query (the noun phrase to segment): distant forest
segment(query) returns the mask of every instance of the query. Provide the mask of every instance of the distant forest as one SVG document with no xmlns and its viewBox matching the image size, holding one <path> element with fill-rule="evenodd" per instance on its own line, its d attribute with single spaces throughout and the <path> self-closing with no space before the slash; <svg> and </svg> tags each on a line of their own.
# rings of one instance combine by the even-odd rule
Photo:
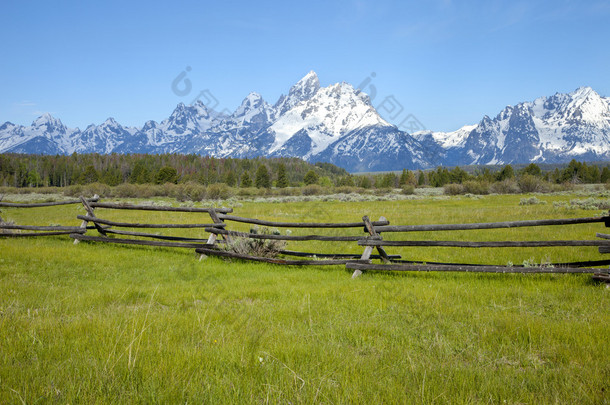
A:
<svg viewBox="0 0 610 405">
<path fill-rule="evenodd" d="M 362 175 L 351 175 L 345 170 L 329 163 L 318 163 L 314 165 L 297 158 L 256 158 L 250 159 L 216 158 L 194 155 L 165 154 L 159 155 L 131 154 L 79 154 L 48 156 L 21 154 L 0 154 L 0 187 L 62 187 L 98 183 L 114 186 L 122 184 L 135 184 L 196 183 L 204 185 L 223 183 L 231 187 L 281 188 L 317 184 L 324 187 L 343 186 L 367 188 L 388 188 L 409 186 L 426 186 L 441 187 L 448 184 L 460 184 L 474 181 L 492 183 L 530 176 L 554 184 L 575 183 L 606 183 L 610 181 L 610 169 L 608 163 L 595 164 L 573 161 L 566 165 L 548 171 L 533 163 L 518 169 L 508 166 L 491 168 L 483 166 L 467 171 L 459 167 L 449 169 L 442 166 L 434 170 L 418 171 L 403 170 L 397 173 L 374 173 Z"/>
</svg>

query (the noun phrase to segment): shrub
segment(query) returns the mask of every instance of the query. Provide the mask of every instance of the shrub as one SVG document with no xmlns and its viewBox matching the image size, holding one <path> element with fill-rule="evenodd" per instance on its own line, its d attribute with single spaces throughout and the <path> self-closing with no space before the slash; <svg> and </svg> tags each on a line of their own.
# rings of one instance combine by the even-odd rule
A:
<svg viewBox="0 0 610 405">
<path fill-rule="evenodd" d="M 610 200 L 605 200 L 592 198 L 588 198 L 583 200 L 577 199 L 570 201 L 570 205 L 575 208 L 586 210 L 605 210 L 610 209 Z"/>
<path fill-rule="evenodd" d="M 81 185 L 72 185 L 74 186 L 69 186 L 64 188 L 63 193 L 65 196 L 76 197 L 77 197 L 83 194 L 83 186 Z"/>
<path fill-rule="evenodd" d="M 402 194 L 409 195 L 413 195 L 415 192 L 415 188 L 412 184 L 408 183 L 406 183 L 402 188 Z"/>
<path fill-rule="evenodd" d="M 348 194 L 354 193 L 358 191 L 357 190 L 355 187 L 351 186 L 340 186 L 335 188 L 335 193 Z"/>
<path fill-rule="evenodd" d="M 208 199 L 227 199 L 233 195 L 232 189 L 223 183 L 215 183 L 217 184 L 212 184 L 208 186 L 206 194 Z"/>
<path fill-rule="evenodd" d="M 256 239 L 244 237 L 233 237 L 230 241 L 223 245 L 220 245 L 222 249 L 238 254 L 260 257 L 277 257 L 286 245 L 286 241 L 271 239 Z M 263 228 L 260 232 L 257 228 L 253 228 L 250 233 L 267 235 L 274 234 L 279 234 L 279 232 L 272 232 L 267 228 Z"/>
<path fill-rule="evenodd" d="M 464 194 L 464 186 L 460 184 L 459 184 L 449 183 L 451 184 L 446 184 L 443 188 L 444 194 L 449 195 L 457 195 Z"/>
<path fill-rule="evenodd" d="M 484 181 L 475 181 L 471 180 L 463 183 L 464 192 L 466 193 L 480 195 L 484 195 L 489 194 L 489 183 Z"/>
<path fill-rule="evenodd" d="M 90 183 L 92 184 L 85 185 L 82 189 L 82 195 L 86 197 L 92 196 L 96 194 L 101 197 L 110 197 L 112 194 L 112 188 L 106 184 L 98 183 Z"/>
<path fill-rule="evenodd" d="M 544 192 L 548 192 L 550 189 L 549 185 L 547 184 L 541 179 L 535 176 L 529 174 L 525 174 L 521 176 L 518 182 L 519 187 L 522 193 Z"/>
<path fill-rule="evenodd" d="M 322 194 L 323 190 L 324 189 L 320 186 L 316 184 L 309 184 L 301 189 L 302 194 L 307 196 L 312 195 L 317 195 Z"/>
<path fill-rule="evenodd" d="M 521 191 L 516 181 L 509 179 L 507 179 L 502 181 L 496 182 L 491 185 L 490 188 L 493 193 L 500 194 L 517 194 Z"/>
<path fill-rule="evenodd" d="M 206 195 L 206 187 L 198 183 L 192 182 L 181 184 L 177 187 L 175 197 L 178 201 L 182 202 L 187 201 L 200 201 L 204 199 Z"/>
<path fill-rule="evenodd" d="M 546 204 L 546 201 L 539 200 L 537 197 L 532 197 L 528 198 L 521 198 L 519 204 L 520 206 L 527 205 L 541 205 Z"/>
</svg>

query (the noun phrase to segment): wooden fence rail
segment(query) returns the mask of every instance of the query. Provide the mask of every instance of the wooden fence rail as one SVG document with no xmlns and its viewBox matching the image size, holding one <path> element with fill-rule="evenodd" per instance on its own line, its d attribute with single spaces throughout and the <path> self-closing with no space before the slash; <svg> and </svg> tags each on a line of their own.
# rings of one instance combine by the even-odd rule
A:
<svg viewBox="0 0 610 405">
<path fill-rule="evenodd" d="M 99 201 L 99 196 L 94 198 L 57 202 L 28 204 L 0 203 L 0 207 L 21 208 L 32 208 L 81 203 L 88 214 L 76 216 L 82 221 L 81 226 L 50 226 L 22 225 L 0 222 L 0 230 L 29 231 L 33 232 L 0 233 L 4 237 L 62 235 L 70 235 L 74 242 L 83 241 L 149 246 L 193 249 L 204 257 L 209 255 L 284 265 L 304 266 L 345 265 L 347 269 L 354 270 L 352 277 L 356 277 L 364 271 L 421 271 L 499 273 L 555 273 L 570 274 L 593 273 L 596 280 L 610 281 L 608 270 L 595 267 L 610 265 L 610 260 L 596 260 L 548 264 L 532 267 L 525 265 L 506 266 L 490 264 L 448 263 L 403 260 L 399 254 L 387 254 L 385 247 L 508 248 L 557 247 L 598 247 L 599 253 L 610 253 L 610 234 L 597 232 L 595 240 L 534 240 L 516 241 L 512 240 L 480 241 L 448 240 L 384 240 L 382 233 L 406 234 L 413 232 L 468 231 L 525 227 L 554 226 L 601 223 L 610 228 L 610 216 L 478 223 L 414 225 L 393 225 L 383 216 L 377 221 L 371 221 L 368 216 L 363 216 L 361 221 L 333 223 L 282 222 L 231 215 L 233 208 L 195 207 L 176 207 L 109 203 Z M 273 240 L 295 243 L 309 241 L 340 242 L 355 242 L 365 250 L 360 254 L 323 252 L 319 253 L 284 249 L 278 251 L 279 257 L 263 257 L 231 251 L 231 244 L 241 238 L 260 241 Z M 123 222 L 101 218 L 96 215 L 95 209 L 129 210 L 207 214 L 212 222 L 204 223 L 143 223 Z M 359 228 L 365 233 L 350 235 L 315 234 L 299 235 L 287 235 L 237 231 L 227 228 L 230 222 L 278 228 L 318 229 L 327 231 Z M 164 235 L 147 231 L 126 230 L 121 228 L 146 229 L 201 229 L 210 235 L 206 238 L 189 235 Z M 87 235 L 87 230 L 96 229 L 100 236 Z M 303 257 L 298 260 L 288 259 L 283 256 Z M 378 259 L 383 263 L 372 263 Z M 378 254 L 371 254 L 377 249 Z"/>
<path fill-rule="evenodd" d="M 610 235 L 597 233 L 600 240 L 558 240 L 536 241 L 481 241 L 397 240 L 384 240 L 379 233 L 384 232 L 406 233 L 416 232 L 463 231 L 526 227 L 570 225 L 596 223 L 603 223 L 606 227 L 610 227 L 610 216 L 594 217 L 497 222 L 456 224 L 372 226 L 377 233 L 364 240 L 357 241 L 359 245 L 366 248 L 360 259 L 366 259 L 370 254 L 372 248 L 393 247 L 445 247 L 468 248 L 508 248 L 555 247 L 585 247 L 590 246 L 599 247 L 599 253 L 610 253 Z M 591 267 L 610 264 L 608 260 L 565 263 L 550 265 L 544 265 L 532 267 L 522 266 L 505 266 L 459 263 L 424 263 L 412 261 L 400 260 L 401 264 L 393 264 L 350 263 L 345 266 L 354 271 L 352 278 L 358 277 L 365 270 L 386 271 L 454 271 L 498 273 L 595 273 L 597 278 L 603 277 L 599 274 L 603 273 L 607 274 L 608 270 Z"/>
<path fill-rule="evenodd" d="M 23 225 L 4 222 L 0 216 L 0 238 L 34 237 L 49 236 L 69 235 L 73 233 L 84 233 L 87 229 L 74 226 L 69 226 L 53 225 L 49 226 L 33 225 Z M 18 203 L 0 202 L 0 207 L 9 208 L 36 208 L 57 206 L 75 204 L 80 204 L 82 200 L 67 200 L 67 201 L 36 203 Z M 99 197 L 97 195 L 86 201 L 94 202 L 98 201 Z M 32 232 L 10 232 L 13 231 L 34 231 Z M 9 232 L 2 231 L 7 229 Z"/>
<path fill-rule="evenodd" d="M 232 212 L 231 208 L 170 207 L 166 206 L 140 205 L 95 202 L 91 203 L 81 198 L 81 202 L 87 211 L 87 215 L 78 215 L 77 218 L 83 220 L 81 228 L 89 228 L 87 224 L 92 223 L 101 236 L 85 235 L 81 232 L 75 232 L 70 235 L 76 242 L 81 241 L 103 242 L 121 244 L 149 246 L 188 248 L 193 249 L 199 247 L 214 247 L 215 237 L 206 239 L 189 236 L 164 235 L 153 233 L 140 232 L 112 229 L 116 228 L 163 229 L 190 229 L 223 228 L 226 224 L 219 220 L 217 212 L 228 213 Z M 165 223 L 161 224 L 120 222 L 97 217 L 95 213 L 96 208 L 110 209 L 167 212 L 206 213 L 212 219 L 212 223 L 186 224 Z M 142 238 L 157 239 L 152 240 L 118 238 L 111 235 L 130 236 L 136 238 Z"/>
</svg>

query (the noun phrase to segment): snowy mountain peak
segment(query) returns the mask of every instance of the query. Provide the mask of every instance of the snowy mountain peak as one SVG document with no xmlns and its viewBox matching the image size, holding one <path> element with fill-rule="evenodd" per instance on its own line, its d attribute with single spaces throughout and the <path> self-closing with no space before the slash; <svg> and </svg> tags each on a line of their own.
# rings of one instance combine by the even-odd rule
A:
<svg viewBox="0 0 610 405">
<path fill-rule="evenodd" d="M 299 157 L 312 162 L 331 162 L 352 171 L 393 170 L 476 164 L 498 164 L 540 162 L 564 162 L 574 158 L 584 160 L 610 160 L 610 98 L 600 96 L 590 87 L 581 87 L 569 93 L 560 93 L 507 107 L 494 116 L 484 116 L 478 124 L 463 127 L 453 132 L 422 131 L 411 135 L 384 121 L 372 105 L 367 95 L 345 82 L 322 87 L 315 72 L 311 71 L 290 88 L 289 92 L 272 107 L 257 93 L 250 93 L 232 114 L 217 113 L 198 101 L 191 105 L 179 103 L 169 117 L 161 122 L 147 121 L 141 128 L 123 127 L 111 117 L 99 125 L 90 125 L 83 131 L 67 128 L 57 119 L 48 114 L 38 117 L 29 128 L 7 122 L 0 126 L 0 152 L 55 154 L 85 153 L 194 153 L 219 157 L 242 157 L 271 156 Z"/>
<path fill-rule="evenodd" d="M 286 112 L 300 103 L 310 99 L 317 93 L 320 88 L 320 83 L 317 74 L 312 70 L 289 89 L 288 96 L 282 95 L 275 105 L 278 115 L 282 115 Z"/>
<path fill-rule="evenodd" d="M 319 79 L 316 73 L 312 70 L 295 84 L 291 88 L 288 95 L 294 96 L 298 96 L 302 99 L 307 99 L 314 95 L 320 87 Z"/>
<path fill-rule="evenodd" d="M 32 122 L 32 127 L 40 127 L 45 126 L 58 128 L 59 127 L 64 127 L 62 123 L 59 119 L 54 118 L 50 113 L 45 113 Z"/>
<path fill-rule="evenodd" d="M 109 127 L 120 127 L 120 123 L 119 125 L 114 118 L 110 117 L 109 117 L 102 124 L 102 126 Z"/>
</svg>

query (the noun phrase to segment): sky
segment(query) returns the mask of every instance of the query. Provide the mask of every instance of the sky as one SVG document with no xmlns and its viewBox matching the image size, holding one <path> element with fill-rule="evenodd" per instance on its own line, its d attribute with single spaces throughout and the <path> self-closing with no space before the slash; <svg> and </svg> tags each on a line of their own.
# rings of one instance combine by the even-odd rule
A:
<svg viewBox="0 0 610 405">
<path fill-rule="evenodd" d="M 322 87 L 345 81 L 371 95 L 372 102 L 387 120 L 398 125 L 412 115 L 426 130 L 450 131 L 479 122 L 484 115 L 496 116 L 504 107 L 588 85 L 603 96 L 610 96 L 610 1 L 520 1 L 467 1 L 445 0 L 415 1 L 368 0 L 291 2 L 285 1 L 60 1 L 21 1 L 3 2 L 0 8 L 0 42 L 3 56 L 0 60 L 0 120 L 28 126 L 39 115 L 48 111 L 70 128 L 99 124 L 111 116 L 125 126 L 141 126 L 148 120 L 160 121 L 168 117 L 179 102 L 187 104 L 198 98 L 217 110 L 233 111 L 250 92 L 255 91 L 271 104 L 312 69 L 318 74 Z"/>
</svg>

